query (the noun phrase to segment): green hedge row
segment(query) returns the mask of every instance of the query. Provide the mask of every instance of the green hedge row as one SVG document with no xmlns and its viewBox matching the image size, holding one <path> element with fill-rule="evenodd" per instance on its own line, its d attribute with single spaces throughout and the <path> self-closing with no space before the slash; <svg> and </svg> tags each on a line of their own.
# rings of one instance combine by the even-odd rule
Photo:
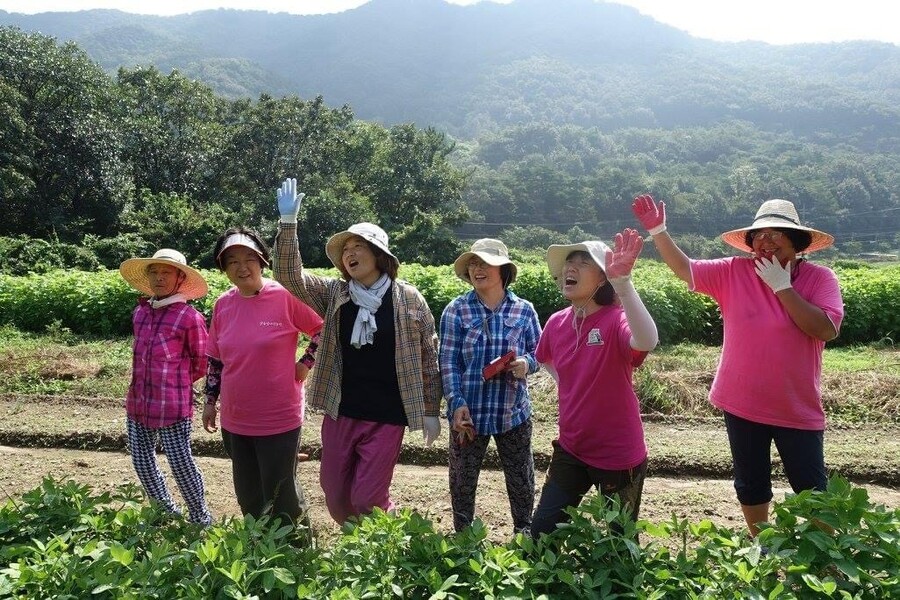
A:
<svg viewBox="0 0 900 600">
<path fill-rule="evenodd" d="M 41 332 L 54 323 L 75 333 L 101 337 L 121 336 L 130 333 L 130 315 L 138 296 L 121 278 L 117 271 L 100 270 L 93 272 L 57 270 L 42 274 L 11 276 L 0 275 L 0 321 L 24 330 Z M 877 268 L 861 264 L 839 262 L 834 267 L 842 286 L 846 314 L 838 344 L 892 342 L 900 332 L 900 266 Z M 717 343 L 721 340 L 721 319 L 715 303 L 707 297 L 693 293 L 662 264 L 654 261 L 642 261 L 636 268 L 634 276 L 635 285 L 656 321 L 662 343 L 694 342 Z M 434 267 L 408 264 L 401 267 L 400 276 L 415 285 L 426 298 L 437 320 L 448 302 L 470 287 L 455 277 L 450 266 Z M 566 305 L 544 265 L 519 265 L 519 276 L 512 288 L 518 295 L 533 302 L 542 320 Z M 215 299 L 230 285 L 224 275 L 217 271 L 204 271 L 210 286 L 210 295 L 195 302 L 198 308 L 209 318 Z M 335 276 L 335 269 L 314 271 Z"/>
</svg>

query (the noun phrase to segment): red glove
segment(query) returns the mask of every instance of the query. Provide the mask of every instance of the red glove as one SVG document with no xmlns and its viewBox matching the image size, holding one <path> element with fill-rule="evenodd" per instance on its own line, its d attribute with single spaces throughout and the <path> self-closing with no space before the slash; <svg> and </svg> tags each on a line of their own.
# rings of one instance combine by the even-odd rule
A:
<svg viewBox="0 0 900 600">
<path fill-rule="evenodd" d="M 640 222 L 645 229 L 653 236 L 666 231 L 665 203 L 661 201 L 657 205 L 650 194 L 635 197 L 632 206 L 632 212 Z"/>
</svg>

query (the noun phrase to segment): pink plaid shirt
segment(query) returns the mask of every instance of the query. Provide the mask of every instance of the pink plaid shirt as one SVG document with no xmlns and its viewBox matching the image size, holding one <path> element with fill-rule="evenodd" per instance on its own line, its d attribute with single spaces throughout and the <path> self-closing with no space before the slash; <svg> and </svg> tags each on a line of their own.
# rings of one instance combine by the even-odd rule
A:
<svg viewBox="0 0 900 600">
<path fill-rule="evenodd" d="M 133 314 L 133 331 L 134 335 L 132 379 L 126 397 L 126 411 L 129 418 L 149 428 L 161 428 L 193 416 L 192 383 L 205 375 L 207 364 L 206 350 L 207 342 L 207 327 L 203 316 L 189 304 L 179 302 L 157 309 L 151 308 L 146 299 L 142 298 Z"/>
</svg>

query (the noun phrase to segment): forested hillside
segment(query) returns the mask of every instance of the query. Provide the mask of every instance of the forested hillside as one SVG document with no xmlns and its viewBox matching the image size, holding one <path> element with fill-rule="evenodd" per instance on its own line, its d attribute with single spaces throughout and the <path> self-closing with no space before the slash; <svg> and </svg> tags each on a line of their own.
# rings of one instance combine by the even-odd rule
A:
<svg viewBox="0 0 900 600">
<path fill-rule="evenodd" d="M 178 227 L 199 249 L 225 218 L 268 226 L 270 193 L 281 176 L 298 173 L 308 191 L 317 238 L 309 243 L 312 257 L 321 254 L 320 238 L 347 219 L 378 218 L 400 240 L 408 239 L 409 260 L 437 262 L 451 258 L 460 239 L 497 234 L 522 249 L 592 235 L 607 237 L 633 221 L 627 207 L 634 194 L 649 192 L 668 201 L 672 228 L 696 254 L 714 255 L 728 250 L 711 239 L 725 229 L 746 224 L 762 199 L 782 196 L 795 202 L 806 220 L 837 235 L 839 253 L 897 252 L 900 242 L 900 47 L 873 42 L 776 47 L 758 43 L 726 44 L 697 39 L 620 5 L 588 0 L 517 0 L 509 4 L 450 5 L 440 0 L 372 0 L 360 8 L 333 15 L 303 16 L 223 9 L 173 17 L 138 16 L 112 11 L 18 15 L 0 12 L 6 41 L 0 59 L 0 147 L 2 198 L 15 216 L 1 226 L 6 235 L 25 233 L 84 244 L 80 236 L 138 236 L 152 215 L 166 223 L 180 213 L 191 224 Z M 88 85 L 87 124 L 57 113 L 39 144 L 61 146 L 38 153 L 31 144 L 44 111 L 62 112 L 81 85 Z M 114 157 L 78 188 L 49 180 L 62 167 L 81 174 L 70 162 L 93 154 Z M 28 49 L 47 51 L 47 38 L 81 66 L 64 76 Z"/>
</svg>

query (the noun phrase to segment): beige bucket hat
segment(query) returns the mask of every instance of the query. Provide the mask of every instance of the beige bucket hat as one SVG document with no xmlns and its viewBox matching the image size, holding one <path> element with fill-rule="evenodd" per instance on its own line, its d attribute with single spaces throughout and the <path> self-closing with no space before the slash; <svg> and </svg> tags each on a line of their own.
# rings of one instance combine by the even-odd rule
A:
<svg viewBox="0 0 900 600">
<path fill-rule="evenodd" d="M 745 242 L 746 232 L 766 228 L 778 228 L 791 229 L 808 232 L 811 236 L 811 244 L 801 252 L 808 253 L 824 249 L 831 246 L 834 241 L 833 236 L 813 228 L 801 225 L 798 213 L 792 202 L 781 199 L 772 199 L 764 202 L 758 210 L 753 222 L 750 226 L 732 230 L 721 234 L 721 239 L 727 244 L 742 251 L 749 252 L 754 251 Z"/>
<path fill-rule="evenodd" d="M 477 257 L 486 263 L 493 266 L 500 266 L 508 264 L 512 267 L 510 278 L 506 285 L 512 284 L 516 280 L 517 272 L 517 266 L 510 260 L 507 246 L 502 241 L 490 238 L 484 238 L 475 241 L 469 250 L 461 254 L 454 262 L 454 271 L 459 278 L 471 284 L 468 273 L 468 263 L 473 257 Z"/>
<path fill-rule="evenodd" d="M 390 252 L 388 234 L 380 227 L 374 224 L 366 222 L 361 222 L 351 226 L 346 230 L 335 234 L 327 241 L 325 250 L 328 257 L 338 270 L 342 270 L 341 261 L 344 244 L 352 237 L 357 236 L 376 246 L 390 257 L 399 270 L 399 260 Z"/>
<path fill-rule="evenodd" d="M 119 268 L 120 274 L 132 287 L 148 296 L 153 296 L 153 292 L 146 269 L 152 264 L 164 264 L 171 265 L 186 274 L 186 278 L 179 286 L 175 292 L 182 294 L 188 299 L 194 299 L 204 297 L 208 292 L 208 286 L 203 276 L 196 270 L 187 265 L 186 257 L 176 250 L 166 248 L 158 250 L 151 258 L 133 258 L 123 261 Z"/>
<path fill-rule="evenodd" d="M 592 240 L 574 244 L 562 245 L 552 245 L 548 248 L 547 255 L 547 262 L 551 275 L 557 282 L 560 278 L 564 269 L 566 259 L 573 251 L 583 251 L 588 253 L 596 264 L 602 269 L 605 275 L 606 269 L 606 253 L 611 250 L 606 244 L 598 240 Z"/>
</svg>

